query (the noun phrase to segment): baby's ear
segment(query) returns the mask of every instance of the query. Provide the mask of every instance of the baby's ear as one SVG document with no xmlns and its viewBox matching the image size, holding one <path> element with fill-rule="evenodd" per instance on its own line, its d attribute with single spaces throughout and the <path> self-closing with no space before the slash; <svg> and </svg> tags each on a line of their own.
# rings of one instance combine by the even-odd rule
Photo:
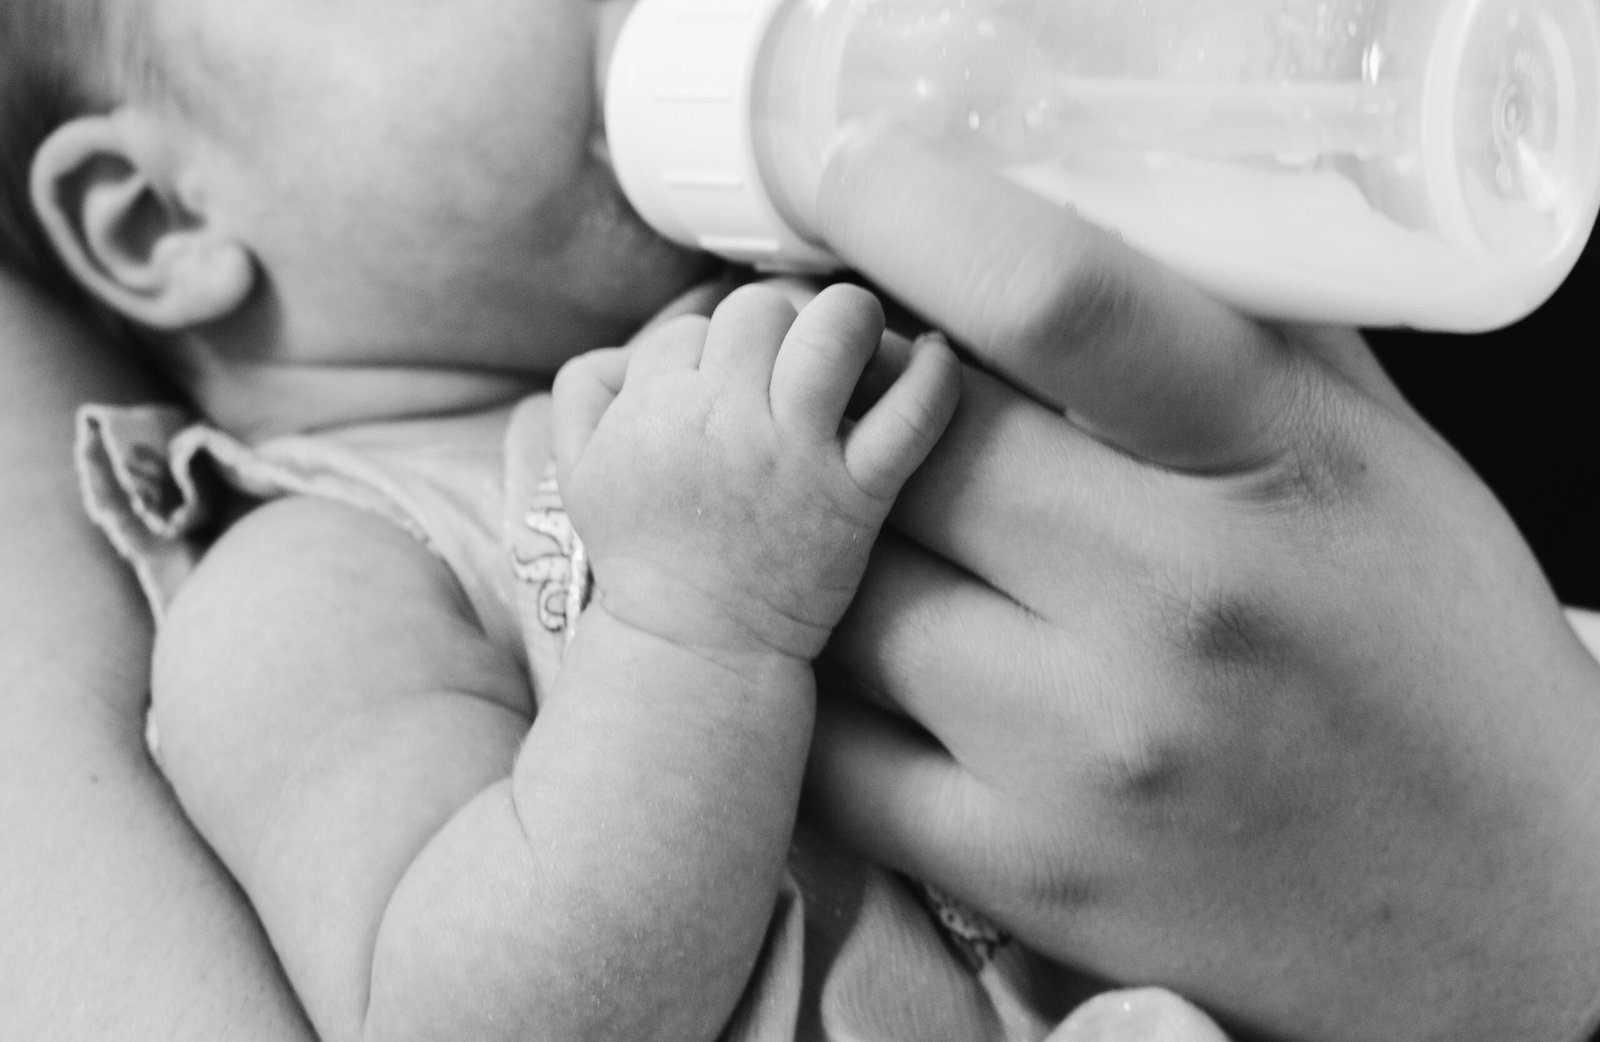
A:
<svg viewBox="0 0 1600 1042">
<path fill-rule="evenodd" d="M 149 168 L 156 130 L 118 113 L 80 117 L 57 128 L 36 151 L 32 167 L 32 204 L 61 259 L 86 289 L 127 318 L 152 329 L 171 332 L 195 327 L 231 315 L 250 296 L 256 276 L 253 258 L 245 244 L 221 230 L 209 216 L 186 208 L 176 191 Z"/>
</svg>

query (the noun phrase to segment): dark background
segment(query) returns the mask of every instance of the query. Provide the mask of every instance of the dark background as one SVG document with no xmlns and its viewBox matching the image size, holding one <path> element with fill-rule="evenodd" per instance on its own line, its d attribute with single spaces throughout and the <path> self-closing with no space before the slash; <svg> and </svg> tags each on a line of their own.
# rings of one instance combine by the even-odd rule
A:
<svg viewBox="0 0 1600 1042">
<path fill-rule="evenodd" d="M 1467 337 L 1384 330 L 1368 332 L 1368 339 L 1411 402 L 1453 444 L 1501 499 L 1529 542 L 1564 603 L 1600 607 L 1600 508 L 1592 503 L 1600 487 L 1594 377 L 1590 375 L 1597 363 L 1595 303 L 1600 293 L 1600 249 L 1592 241 L 1573 273 L 1545 306 L 1511 328 Z"/>
</svg>

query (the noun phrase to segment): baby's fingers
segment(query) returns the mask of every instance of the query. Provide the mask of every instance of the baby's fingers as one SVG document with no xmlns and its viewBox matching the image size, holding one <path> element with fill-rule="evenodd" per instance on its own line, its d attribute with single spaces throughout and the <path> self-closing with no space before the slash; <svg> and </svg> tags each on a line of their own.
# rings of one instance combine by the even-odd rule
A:
<svg viewBox="0 0 1600 1042">
<path fill-rule="evenodd" d="M 628 347 L 629 357 L 626 372 L 628 376 L 646 379 L 662 374 L 696 369 L 700 366 L 707 337 L 709 320 L 697 314 L 684 314 L 655 326 L 633 339 Z"/>
<path fill-rule="evenodd" d="M 893 498 L 932 449 L 952 419 L 959 395 L 960 365 L 942 334 L 930 333 L 917 338 L 905 369 L 846 436 L 843 463 L 854 482 L 868 494 L 885 499 Z"/>
<path fill-rule="evenodd" d="M 574 464 L 582 454 L 601 418 L 622 388 L 631 353 L 628 348 L 608 348 L 588 352 L 570 360 L 559 370 L 552 388 L 552 416 L 553 438 L 559 480 L 564 484 Z"/>
<path fill-rule="evenodd" d="M 848 404 L 884 333 L 884 316 L 881 304 L 871 292 L 848 283 L 828 286 L 800 312 L 787 334 L 772 369 L 770 397 L 773 417 L 780 429 L 796 433 L 813 444 L 835 442 Z"/>
</svg>

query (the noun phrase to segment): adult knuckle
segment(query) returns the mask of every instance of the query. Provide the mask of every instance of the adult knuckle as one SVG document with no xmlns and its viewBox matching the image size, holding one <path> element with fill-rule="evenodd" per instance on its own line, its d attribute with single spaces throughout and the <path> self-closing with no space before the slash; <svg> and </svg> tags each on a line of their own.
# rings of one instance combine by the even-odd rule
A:
<svg viewBox="0 0 1600 1042">
<path fill-rule="evenodd" d="M 1149 588 L 1138 647 L 1126 647 L 1117 659 L 1120 684 L 1107 692 L 1087 761 L 1090 782 L 1102 801 L 1119 815 L 1165 823 L 1184 806 L 1196 784 L 1239 739 L 1241 722 L 1260 718 L 1258 700 L 1272 693 L 1271 676 L 1281 660 L 1290 635 L 1268 589 L 1253 581 L 1246 566 L 1224 570 L 1221 566 L 1208 572 L 1185 571 Z"/>
<path fill-rule="evenodd" d="M 1224 588 L 1210 588 L 1192 592 L 1183 608 L 1178 632 L 1181 650 L 1189 660 L 1213 666 L 1234 667 L 1259 664 L 1270 661 L 1274 649 L 1280 642 L 1277 619 L 1255 594 Z"/>
<path fill-rule="evenodd" d="M 1189 789 L 1199 758 L 1193 739 L 1169 722 L 1158 722 L 1148 715 L 1124 714 L 1116 726 L 1108 728 L 1091 751 L 1086 768 L 1087 782 L 1102 804 L 1110 808 L 1119 819 L 1155 817 L 1158 821 Z"/>
<path fill-rule="evenodd" d="M 1074 767 L 1063 779 L 1068 801 L 1084 798 L 1115 820 L 1139 819 L 1173 802 L 1184 790 L 1193 770 L 1196 756 L 1194 728 L 1181 699 L 1169 697 L 1169 693 L 1150 686 L 1142 664 L 1131 664 L 1126 655 L 1145 654 L 1128 648 L 1125 655 L 1108 649 L 1110 660 L 1103 665 L 1103 674 L 1081 689 L 1086 695 L 1084 724 L 1071 755 Z"/>
<path fill-rule="evenodd" d="M 1181 566 L 1172 566 L 1148 589 L 1152 617 L 1146 621 L 1151 631 L 1161 635 L 1160 654 L 1171 656 L 1165 668 L 1179 670 L 1193 688 L 1201 688 L 1213 677 L 1266 667 L 1278 658 L 1291 636 L 1288 620 L 1291 614 L 1278 593 L 1280 580 L 1271 562 L 1264 559 L 1258 546 L 1252 545 L 1215 547 L 1203 558 L 1186 560 Z"/>
<path fill-rule="evenodd" d="M 1126 732 L 1101 741 L 1086 778 L 1103 826 L 1118 828 L 1129 840 L 1156 840 L 1176 834 L 1208 834 L 1218 839 L 1244 841 L 1276 831 L 1292 820 L 1296 793 L 1290 768 L 1258 763 L 1263 757 L 1262 739 L 1254 732 L 1264 725 L 1260 715 L 1245 708 L 1224 714 L 1203 691 L 1196 705 L 1175 713 L 1167 706 L 1165 718 L 1127 727 Z"/>
<path fill-rule="evenodd" d="M 1261 505 L 1303 513 L 1325 513 L 1363 494 L 1372 480 L 1374 462 L 1369 444 L 1359 433 L 1367 424 L 1359 400 L 1322 380 L 1317 366 L 1294 366 L 1270 435 L 1278 450 L 1249 476 L 1246 498 Z"/>
</svg>

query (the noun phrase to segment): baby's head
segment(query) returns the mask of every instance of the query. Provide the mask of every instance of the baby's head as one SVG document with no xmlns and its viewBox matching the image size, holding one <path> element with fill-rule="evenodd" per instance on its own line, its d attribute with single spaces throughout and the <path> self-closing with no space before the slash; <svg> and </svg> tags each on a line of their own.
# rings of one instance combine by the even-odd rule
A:
<svg viewBox="0 0 1600 1042">
<path fill-rule="evenodd" d="M 234 399 L 328 398 L 297 424 L 359 418 L 361 393 L 401 398 L 405 409 L 458 407 L 554 368 L 580 350 L 619 340 L 705 270 L 703 259 L 662 242 L 631 213 L 597 151 L 596 57 L 602 30 L 619 8 L 583 0 L 5 0 L 0 47 L 7 111 L 0 121 L 5 176 L 4 259 L 33 256 L 36 273 L 53 269 L 36 255 L 52 249 L 70 277 L 118 314 L 177 347 L 202 402 L 248 428 L 266 422 Z M 30 198 L 36 225 L 15 211 Z"/>
</svg>

